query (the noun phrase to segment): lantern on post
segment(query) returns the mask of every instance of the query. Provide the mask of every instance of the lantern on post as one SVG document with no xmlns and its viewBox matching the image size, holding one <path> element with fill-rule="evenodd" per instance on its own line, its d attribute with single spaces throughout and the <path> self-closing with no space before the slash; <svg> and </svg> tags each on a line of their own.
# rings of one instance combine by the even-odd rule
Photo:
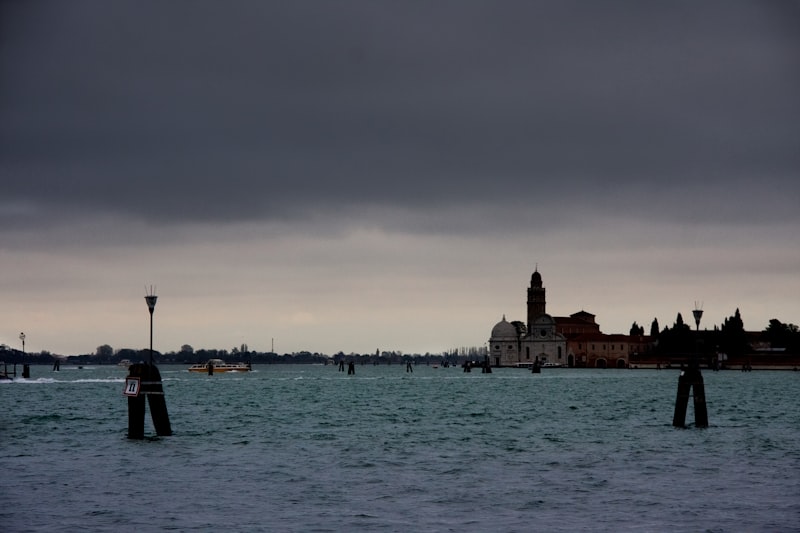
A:
<svg viewBox="0 0 800 533">
<path fill-rule="evenodd" d="M 146 302 L 148 306 L 150 317 L 150 338 L 149 359 L 149 363 L 153 366 L 153 316 L 155 305 L 156 305 L 157 297 L 155 294 L 154 288 L 151 286 L 149 291 L 145 298 Z"/>
</svg>

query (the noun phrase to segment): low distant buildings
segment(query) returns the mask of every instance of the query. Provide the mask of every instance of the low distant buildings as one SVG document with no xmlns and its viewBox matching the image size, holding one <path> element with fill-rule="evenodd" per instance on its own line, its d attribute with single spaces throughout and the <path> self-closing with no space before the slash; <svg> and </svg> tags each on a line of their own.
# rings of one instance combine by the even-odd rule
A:
<svg viewBox="0 0 800 533">
<path fill-rule="evenodd" d="M 567 317 L 554 317 L 546 313 L 546 293 L 538 267 L 531 277 L 530 286 L 527 290 L 527 322 L 516 321 L 508 322 L 505 316 L 493 327 L 489 341 L 490 362 L 494 366 L 530 366 L 538 360 L 540 364 L 574 367 L 605 368 L 610 367 L 627 368 L 631 360 L 653 351 L 653 339 L 648 335 L 603 334 L 595 319 L 595 315 L 582 310 Z"/>
</svg>

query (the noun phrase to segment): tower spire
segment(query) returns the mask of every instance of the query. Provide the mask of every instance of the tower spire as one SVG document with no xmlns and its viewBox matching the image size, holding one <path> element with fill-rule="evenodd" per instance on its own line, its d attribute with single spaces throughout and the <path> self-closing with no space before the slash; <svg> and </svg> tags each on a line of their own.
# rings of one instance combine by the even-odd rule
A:
<svg viewBox="0 0 800 533">
<path fill-rule="evenodd" d="M 546 313 L 546 293 L 542 283 L 541 275 L 538 271 L 538 262 L 535 271 L 531 277 L 531 283 L 528 289 L 527 309 L 528 313 L 528 331 L 532 331 L 533 324 L 538 318 Z"/>
</svg>

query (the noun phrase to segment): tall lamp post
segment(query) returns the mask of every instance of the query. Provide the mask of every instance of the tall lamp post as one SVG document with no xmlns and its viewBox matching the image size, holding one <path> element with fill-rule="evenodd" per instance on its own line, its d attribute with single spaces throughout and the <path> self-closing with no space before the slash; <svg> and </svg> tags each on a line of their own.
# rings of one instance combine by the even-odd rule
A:
<svg viewBox="0 0 800 533">
<path fill-rule="evenodd" d="M 157 297 L 154 293 L 153 287 L 151 286 L 149 294 L 144 297 L 148 306 L 150 317 L 150 337 L 149 360 L 149 364 L 153 366 L 153 316 L 155 305 L 156 305 Z"/>
<path fill-rule="evenodd" d="M 19 336 L 20 341 L 21 339 L 22 347 L 23 370 L 23 378 L 24 377 L 29 377 L 25 375 L 25 368 L 24 364 L 26 352 L 25 349 L 25 342 L 26 336 L 24 332 L 21 332 Z M 16 361 L 15 359 L 14 370 L 14 374 L 16 377 Z"/>
</svg>

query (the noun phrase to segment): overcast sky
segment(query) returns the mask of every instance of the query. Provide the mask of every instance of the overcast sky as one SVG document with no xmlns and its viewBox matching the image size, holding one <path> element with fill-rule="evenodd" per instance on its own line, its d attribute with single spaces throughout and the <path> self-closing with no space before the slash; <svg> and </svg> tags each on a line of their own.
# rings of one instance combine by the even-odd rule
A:
<svg viewBox="0 0 800 533">
<path fill-rule="evenodd" d="M 66 354 L 93 353 L 100 344 L 143 349 L 150 343 L 145 288 L 154 285 L 159 298 L 155 313 L 154 348 L 161 351 L 240 346 L 279 351 L 432 353 L 463 346 L 483 346 L 500 318 L 525 320 L 526 287 L 537 264 L 547 291 L 547 311 L 556 317 L 589 310 L 606 333 L 627 333 L 632 323 L 672 325 L 679 311 L 690 322 L 695 300 L 706 310 L 701 327 L 714 328 L 739 307 L 747 330 L 763 330 L 771 319 L 800 324 L 800 4 L 790 1 L 630 2 L 442 1 L 157 2 L 153 1 L 0 1 L 0 343 L 20 348 L 19 332 L 27 333 L 26 350 Z"/>
</svg>

